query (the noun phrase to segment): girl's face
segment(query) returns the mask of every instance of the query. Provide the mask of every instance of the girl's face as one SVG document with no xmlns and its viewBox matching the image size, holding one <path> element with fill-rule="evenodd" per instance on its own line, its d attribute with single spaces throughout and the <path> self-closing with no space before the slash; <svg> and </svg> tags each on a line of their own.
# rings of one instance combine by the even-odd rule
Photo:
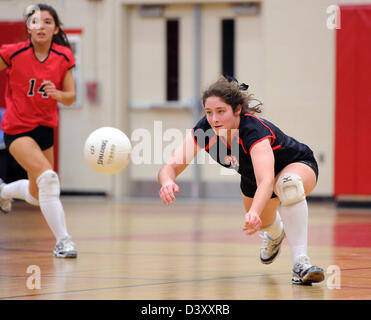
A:
<svg viewBox="0 0 371 320">
<path fill-rule="evenodd" d="M 223 135 L 229 134 L 231 129 L 238 129 L 240 121 L 240 113 L 243 108 L 239 105 L 238 109 L 235 113 L 231 106 L 223 101 L 220 97 L 215 96 L 211 96 L 206 99 L 205 104 L 205 111 L 207 119 L 209 123 L 217 135 Z"/>
<path fill-rule="evenodd" d="M 31 36 L 31 40 L 35 43 L 40 44 L 44 44 L 50 42 L 55 34 L 59 33 L 59 29 L 56 25 L 53 16 L 49 12 L 44 10 L 45 11 L 36 11 L 30 18 L 28 26 L 28 31 Z"/>
</svg>

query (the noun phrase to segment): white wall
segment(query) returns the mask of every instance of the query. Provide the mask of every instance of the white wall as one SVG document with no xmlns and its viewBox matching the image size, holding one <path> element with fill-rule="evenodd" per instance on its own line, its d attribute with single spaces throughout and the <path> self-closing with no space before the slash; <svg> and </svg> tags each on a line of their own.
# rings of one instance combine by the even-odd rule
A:
<svg viewBox="0 0 371 320">
<path fill-rule="evenodd" d="M 193 26 L 192 5 L 195 1 L 129 1 L 121 0 L 99 1 L 75 0 L 45 1 L 52 4 L 57 10 L 66 28 L 82 29 L 82 85 L 91 80 L 101 83 L 101 101 L 96 104 L 89 104 L 85 97 L 81 106 L 71 109 L 63 108 L 60 113 L 60 173 L 63 190 L 92 191 L 103 190 L 116 195 L 130 194 L 130 183 L 137 181 L 155 181 L 160 165 L 130 165 L 126 171 L 113 177 L 99 175 L 91 170 L 83 160 L 82 150 L 85 139 L 91 131 L 97 127 L 111 125 L 119 127 L 130 135 L 136 128 L 145 128 L 152 131 L 155 120 L 163 120 L 163 131 L 175 127 L 185 131 L 193 126 L 192 114 L 186 109 L 132 109 L 128 107 L 158 106 L 165 103 L 165 51 L 164 18 L 176 17 L 180 19 L 180 100 L 178 107 L 189 106 L 192 98 L 193 62 Z M 265 104 L 263 116 L 275 123 L 288 134 L 308 144 L 320 159 L 320 179 L 315 195 L 333 195 L 334 105 L 335 71 L 334 31 L 326 28 L 326 8 L 336 2 L 329 0 L 298 1 L 294 0 L 263 0 L 261 14 L 257 16 L 236 16 L 231 5 L 234 1 L 202 1 L 201 10 L 201 72 L 202 90 L 221 73 L 221 40 L 220 19 L 236 17 L 236 77 L 249 84 L 251 89 Z M 34 2 L 3 0 L 0 4 L 0 20 L 21 20 L 25 7 Z M 137 3 L 167 3 L 163 18 L 139 18 Z M 217 181 L 234 182 L 239 178 L 235 176 L 220 176 L 220 167 L 214 165 L 202 166 L 201 178 L 210 183 Z M 192 170 L 187 170 L 181 178 L 187 182 L 193 179 Z M 341 3 L 360 3 L 354 0 L 348 0 Z"/>
<path fill-rule="evenodd" d="M 285 0 L 278 3 L 274 1 L 268 1 L 264 6 L 264 68 L 266 113 L 272 121 L 277 123 L 288 134 L 309 145 L 318 157 L 321 153 L 324 157 L 324 161 L 319 163 L 320 177 L 315 193 L 331 195 L 333 187 L 333 145 L 334 137 L 333 133 L 334 95 L 334 31 L 326 29 L 326 8 L 332 1 L 299 1 Z"/>
</svg>

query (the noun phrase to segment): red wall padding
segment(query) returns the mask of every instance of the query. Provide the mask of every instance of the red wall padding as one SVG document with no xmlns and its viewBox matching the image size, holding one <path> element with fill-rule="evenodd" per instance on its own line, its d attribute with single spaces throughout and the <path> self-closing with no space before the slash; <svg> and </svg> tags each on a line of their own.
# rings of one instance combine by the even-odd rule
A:
<svg viewBox="0 0 371 320">
<path fill-rule="evenodd" d="M 371 5 L 360 5 L 358 6 L 341 6 L 341 28 L 336 31 L 336 100 L 335 123 L 335 168 L 334 195 L 371 195 L 371 67 Z"/>
<path fill-rule="evenodd" d="M 0 46 L 3 44 L 13 43 L 25 40 L 27 38 L 25 28 L 25 24 L 24 20 L 19 22 L 0 22 Z M 0 108 L 5 108 L 4 96 L 6 76 L 6 70 L 0 72 Z"/>
</svg>

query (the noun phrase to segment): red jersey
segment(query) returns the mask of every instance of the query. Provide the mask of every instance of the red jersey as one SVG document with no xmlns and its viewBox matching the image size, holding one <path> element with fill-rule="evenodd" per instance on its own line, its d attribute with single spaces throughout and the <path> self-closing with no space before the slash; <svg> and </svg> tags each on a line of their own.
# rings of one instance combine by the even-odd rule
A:
<svg viewBox="0 0 371 320">
<path fill-rule="evenodd" d="M 48 56 L 44 61 L 39 61 L 35 55 L 32 43 L 29 39 L 28 41 L 7 45 L 3 45 L 0 49 L 0 56 L 8 66 L 7 71 L 7 80 L 5 98 L 6 110 L 1 123 L 1 129 L 6 133 L 12 135 L 32 130 L 39 126 L 43 126 L 56 127 L 58 123 L 58 116 L 57 101 L 47 96 L 43 90 L 42 84 L 45 80 L 49 80 L 53 82 L 58 90 L 62 90 L 64 78 L 67 71 L 75 65 L 75 60 L 72 51 L 67 47 L 52 43 Z"/>
</svg>

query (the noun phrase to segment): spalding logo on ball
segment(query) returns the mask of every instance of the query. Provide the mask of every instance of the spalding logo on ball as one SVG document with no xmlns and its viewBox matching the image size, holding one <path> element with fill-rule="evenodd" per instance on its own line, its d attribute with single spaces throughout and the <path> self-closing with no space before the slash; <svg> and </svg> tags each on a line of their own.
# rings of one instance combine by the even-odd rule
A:
<svg viewBox="0 0 371 320">
<path fill-rule="evenodd" d="M 129 164 L 132 147 L 129 138 L 119 129 L 111 127 L 102 127 L 92 132 L 88 137 L 85 143 L 84 150 L 84 156 L 86 161 L 92 169 L 101 174 L 113 174 L 117 173 L 123 169 Z"/>
</svg>

